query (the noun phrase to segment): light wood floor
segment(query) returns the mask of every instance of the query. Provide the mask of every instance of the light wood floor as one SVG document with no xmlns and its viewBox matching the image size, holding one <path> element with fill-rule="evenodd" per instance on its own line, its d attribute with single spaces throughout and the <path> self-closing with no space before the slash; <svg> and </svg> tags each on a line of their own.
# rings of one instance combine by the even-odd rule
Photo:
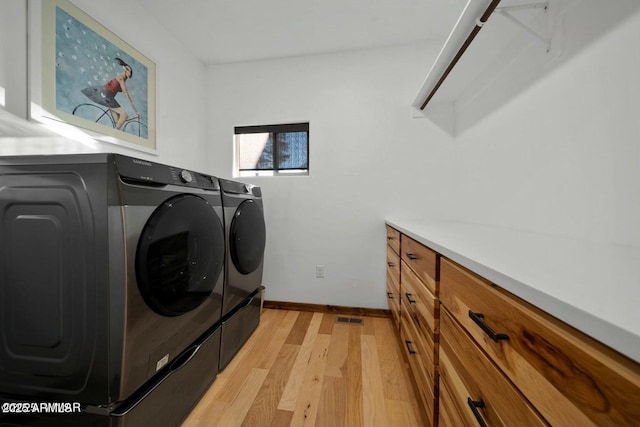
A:
<svg viewBox="0 0 640 427">
<path fill-rule="evenodd" d="M 185 421 L 182 427 L 252 426 L 422 426 L 424 418 L 417 406 L 413 388 L 408 375 L 408 366 L 403 358 L 390 318 L 365 317 L 363 326 L 336 323 L 336 315 L 319 313 L 265 309 L 258 329 L 223 372 L 218 377 Z"/>
</svg>

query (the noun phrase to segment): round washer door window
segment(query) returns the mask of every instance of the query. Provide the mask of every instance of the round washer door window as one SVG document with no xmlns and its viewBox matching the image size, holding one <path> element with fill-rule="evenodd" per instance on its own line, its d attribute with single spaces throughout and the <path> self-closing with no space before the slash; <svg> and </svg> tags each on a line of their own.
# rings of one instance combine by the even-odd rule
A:
<svg viewBox="0 0 640 427">
<path fill-rule="evenodd" d="M 234 215 L 230 228 L 230 253 L 233 264 L 239 272 L 246 275 L 251 273 L 259 267 L 263 259 L 266 239 L 266 235 L 263 211 L 260 205 L 252 200 L 246 200 L 239 205 Z"/>
<path fill-rule="evenodd" d="M 176 316 L 189 312 L 201 305 L 212 292 L 223 269 L 224 257 L 224 231 L 221 220 L 211 205 L 202 198 L 192 195 L 180 195 L 167 200 L 155 210 L 146 224 L 141 234 L 136 255 L 136 275 L 140 291 L 147 304 L 157 313 L 168 316 Z"/>
</svg>

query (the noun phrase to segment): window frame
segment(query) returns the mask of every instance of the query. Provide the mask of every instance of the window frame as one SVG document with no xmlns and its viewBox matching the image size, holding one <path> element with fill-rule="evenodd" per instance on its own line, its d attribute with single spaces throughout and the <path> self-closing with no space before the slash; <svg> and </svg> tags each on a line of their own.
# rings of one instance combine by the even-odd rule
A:
<svg viewBox="0 0 640 427">
<path fill-rule="evenodd" d="M 309 122 L 299 122 L 286 124 L 239 126 L 234 127 L 234 176 L 239 177 L 254 176 L 245 173 L 255 173 L 255 176 L 308 176 L 310 173 L 310 153 Z M 273 135 L 272 159 L 273 163 L 273 167 L 269 169 L 240 169 L 240 143 L 238 135 L 249 134 L 254 133 L 269 133 Z M 306 142 L 307 146 L 306 155 L 306 163 L 307 167 L 304 169 L 278 169 L 279 159 L 278 141 L 277 134 L 282 133 L 291 133 L 293 132 L 302 132 L 306 133 Z"/>
</svg>

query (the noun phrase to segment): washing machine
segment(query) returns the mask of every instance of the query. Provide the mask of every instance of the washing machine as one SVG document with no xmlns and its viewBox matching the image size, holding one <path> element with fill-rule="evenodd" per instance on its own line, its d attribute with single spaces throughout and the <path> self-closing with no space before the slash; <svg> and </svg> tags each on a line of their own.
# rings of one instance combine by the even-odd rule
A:
<svg viewBox="0 0 640 427">
<path fill-rule="evenodd" d="M 220 183 L 224 215 L 226 242 L 225 279 L 223 298 L 220 363 L 220 371 L 224 368 L 246 341 L 258 325 L 260 316 L 260 304 L 262 292 L 263 264 L 266 236 L 261 187 L 230 180 L 220 179 Z"/>
<path fill-rule="evenodd" d="M 0 395 L 3 399 L 80 402 L 84 411 L 111 419 L 110 414 L 144 420 L 146 415 L 131 409 L 150 407 L 142 401 L 153 402 L 156 411 L 164 397 L 169 408 L 176 386 L 189 396 L 192 389 L 202 393 L 217 374 L 224 279 L 225 239 L 221 193 L 217 177 L 121 155 L 106 154 L 0 157 L 0 362 Z M 181 385 L 181 376 L 192 383 Z"/>
</svg>

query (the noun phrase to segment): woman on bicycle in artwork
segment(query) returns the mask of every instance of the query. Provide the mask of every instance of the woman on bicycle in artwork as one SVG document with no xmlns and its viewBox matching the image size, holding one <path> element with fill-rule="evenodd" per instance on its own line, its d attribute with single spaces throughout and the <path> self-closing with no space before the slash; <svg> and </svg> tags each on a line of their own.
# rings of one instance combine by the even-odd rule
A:
<svg viewBox="0 0 640 427">
<path fill-rule="evenodd" d="M 102 87 L 88 87 L 82 90 L 82 93 L 94 102 L 103 106 L 108 107 L 112 114 L 114 119 L 116 128 L 120 129 L 128 118 L 128 114 L 122 106 L 116 101 L 115 96 L 120 92 L 124 93 L 135 113 L 140 117 L 142 116 L 135 107 L 126 85 L 127 80 L 132 79 L 133 72 L 132 67 L 117 56 L 115 60 L 119 65 L 123 67 L 123 72 L 119 73 Z"/>
</svg>

